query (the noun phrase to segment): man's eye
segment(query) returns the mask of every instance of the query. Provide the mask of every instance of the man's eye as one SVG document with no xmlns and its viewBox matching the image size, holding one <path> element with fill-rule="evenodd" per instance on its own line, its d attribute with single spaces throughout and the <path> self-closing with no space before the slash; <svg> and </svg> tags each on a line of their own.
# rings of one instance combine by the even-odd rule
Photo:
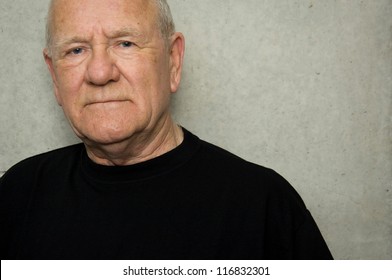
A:
<svg viewBox="0 0 392 280">
<path fill-rule="evenodd" d="M 81 48 L 76 48 L 72 50 L 71 49 L 70 54 L 72 54 L 77 55 L 82 53 L 83 49 Z"/>
<path fill-rule="evenodd" d="M 120 45 L 125 48 L 129 48 L 129 47 L 133 46 L 133 43 L 128 41 L 125 41 L 120 44 Z"/>
</svg>

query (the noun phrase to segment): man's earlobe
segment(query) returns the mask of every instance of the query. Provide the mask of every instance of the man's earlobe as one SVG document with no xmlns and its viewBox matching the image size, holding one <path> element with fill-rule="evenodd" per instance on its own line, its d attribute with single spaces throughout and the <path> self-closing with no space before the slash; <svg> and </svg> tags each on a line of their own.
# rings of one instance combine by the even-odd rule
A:
<svg viewBox="0 0 392 280">
<path fill-rule="evenodd" d="M 179 86 L 181 79 L 181 75 L 183 63 L 184 54 L 185 50 L 185 39 L 182 33 L 176 32 L 172 37 L 171 45 L 170 48 L 171 52 L 170 53 L 170 79 L 171 91 L 172 93 L 176 92 Z"/>
</svg>

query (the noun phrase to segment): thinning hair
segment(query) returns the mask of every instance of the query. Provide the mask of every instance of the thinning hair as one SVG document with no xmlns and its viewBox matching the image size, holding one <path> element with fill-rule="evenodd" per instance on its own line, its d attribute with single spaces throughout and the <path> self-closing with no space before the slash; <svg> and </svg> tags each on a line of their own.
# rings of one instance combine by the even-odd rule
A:
<svg viewBox="0 0 392 280">
<path fill-rule="evenodd" d="M 169 41 L 169 37 L 175 32 L 175 26 L 173 18 L 171 12 L 170 8 L 166 0 L 151 0 L 154 1 L 157 9 L 157 26 L 160 31 L 160 34 L 167 45 Z M 48 13 L 46 21 L 46 47 L 49 51 L 49 55 L 51 54 L 52 38 L 53 13 L 54 5 L 55 0 L 51 0 L 49 6 Z"/>
<path fill-rule="evenodd" d="M 175 31 L 175 26 L 173 18 L 171 12 L 170 8 L 166 0 L 154 0 L 156 4 L 158 12 L 158 26 L 160 30 L 161 34 L 164 39 L 170 37 Z"/>
</svg>

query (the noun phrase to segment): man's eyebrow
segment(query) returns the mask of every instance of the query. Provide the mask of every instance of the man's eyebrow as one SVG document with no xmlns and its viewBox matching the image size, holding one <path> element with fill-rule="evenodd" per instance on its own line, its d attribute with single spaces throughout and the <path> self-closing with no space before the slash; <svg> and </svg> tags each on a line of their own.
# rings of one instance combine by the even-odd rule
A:
<svg viewBox="0 0 392 280">
<path fill-rule="evenodd" d="M 53 47 L 56 48 L 61 48 L 61 47 L 69 45 L 75 43 L 83 43 L 88 42 L 88 39 L 84 37 L 78 36 L 74 36 L 74 37 L 58 39 L 53 43 Z"/>
<path fill-rule="evenodd" d="M 123 37 L 131 37 L 137 39 L 143 40 L 143 42 L 146 38 L 144 34 L 138 30 L 132 27 L 124 27 L 117 30 L 110 32 L 108 32 L 107 36 L 111 39 Z M 59 39 L 54 42 L 54 47 L 57 48 L 61 47 L 75 43 L 85 43 L 90 41 L 90 39 L 85 37 L 76 35 L 72 37 L 68 38 Z"/>
<path fill-rule="evenodd" d="M 110 32 L 109 31 L 108 37 L 111 38 L 117 38 L 130 36 L 131 37 L 140 38 L 144 38 L 145 37 L 143 33 L 136 29 L 132 27 L 124 27 L 117 30 Z"/>
</svg>

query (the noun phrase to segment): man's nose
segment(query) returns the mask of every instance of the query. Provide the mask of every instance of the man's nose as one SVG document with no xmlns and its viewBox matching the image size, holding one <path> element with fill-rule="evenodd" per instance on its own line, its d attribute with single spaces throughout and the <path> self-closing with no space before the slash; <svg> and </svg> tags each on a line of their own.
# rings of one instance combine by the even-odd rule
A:
<svg viewBox="0 0 392 280">
<path fill-rule="evenodd" d="M 110 82 L 114 82 L 119 80 L 120 75 L 119 70 L 116 65 L 115 62 L 106 48 L 102 47 L 93 50 L 92 55 L 89 59 L 87 71 L 86 76 L 87 81 L 92 85 L 101 86 L 105 85 Z"/>
</svg>

